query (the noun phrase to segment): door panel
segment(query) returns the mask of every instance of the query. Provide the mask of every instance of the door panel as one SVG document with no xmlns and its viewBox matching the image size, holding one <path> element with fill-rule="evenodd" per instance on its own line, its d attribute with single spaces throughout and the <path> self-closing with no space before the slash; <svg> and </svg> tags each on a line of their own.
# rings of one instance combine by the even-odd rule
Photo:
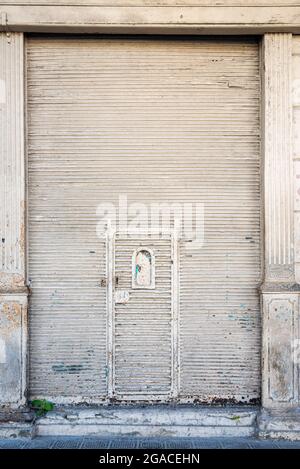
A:
<svg viewBox="0 0 300 469">
<path fill-rule="evenodd" d="M 149 238 L 141 239 L 121 238 L 117 236 L 115 242 L 114 320 L 114 390 L 116 395 L 122 396 L 127 395 L 146 396 L 154 398 L 161 395 L 170 396 L 172 389 L 173 338 L 172 275 L 172 238 L 155 240 Z M 149 279 L 147 274 L 136 282 L 136 273 L 147 269 L 149 266 Z M 136 252 L 148 252 L 151 258 L 147 267 L 147 257 L 143 266 L 143 257 Z"/>
</svg>

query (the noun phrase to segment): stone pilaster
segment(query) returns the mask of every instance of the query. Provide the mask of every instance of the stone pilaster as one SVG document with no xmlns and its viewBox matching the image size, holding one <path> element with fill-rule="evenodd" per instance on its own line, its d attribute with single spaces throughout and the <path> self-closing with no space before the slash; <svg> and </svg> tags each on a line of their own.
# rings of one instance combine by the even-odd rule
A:
<svg viewBox="0 0 300 469">
<path fill-rule="evenodd" d="M 264 128 L 264 168 L 265 210 L 265 274 L 266 282 L 283 283 L 294 282 L 294 257 L 293 234 L 293 185 L 292 98 L 292 35 L 288 33 L 265 34 L 263 51 L 264 67 L 264 93 L 263 106 L 264 116 L 263 120 Z"/>
<path fill-rule="evenodd" d="M 265 435 L 276 436 L 270 429 L 277 427 L 277 437 L 281 428 L 286 427 L 286 416 L 299 406 L 299 384 L 298 367 L 296 358 L 299 336 L 299 296 L 300 288 L 295 280 L 293 183 L 294 185 L 293 164 L 292 118 L 292 35 L 288 33 L 271 33 L 264 36 L 263 45 L 263 95 L 264 181 L 265 247 L 265 278 L 262 287 L 262 332 L 262 405 L 264 409 L 260 422 L 261 433 Z"/>
<path fill-rule="evenodd" d="M 27 293 L 25 277 L 25 168 L 24 135 L 24 42 L 22 33 L 4 33 L 0 34 L 0 405 L 11 406 L 19 406 L 25 403 L 26 378 L 27 304 Z"/>
<path fill-rule="evenodd" d="M 264 73 L 264 98 L 263 102 L 264 118 L 264 191 L 265 213 L 265 280 L 262 290 L 263 324 L 263 366 L 262 395 L 263 407 L 278 408 L 298 405 L 298 368 L 293 357 L 294 349 L 298 339 L 298 297 L 299 287 L 296 283 L 294 273 L 293 182 L 292 101 L 292 35 L 288 33 L 265 34 L 263 47 Z"/>
</svg>

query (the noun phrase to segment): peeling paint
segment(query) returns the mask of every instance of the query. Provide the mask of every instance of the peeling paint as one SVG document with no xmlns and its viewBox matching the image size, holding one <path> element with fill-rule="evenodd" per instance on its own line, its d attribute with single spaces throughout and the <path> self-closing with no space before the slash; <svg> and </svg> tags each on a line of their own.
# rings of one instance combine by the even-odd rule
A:
<svg viewBox="0 0 300 469">
<path fill-rule="evenodd" d="M 23 221 L 20 226 L 20 236 L 19 240 L 20 252 L 21 257 L 23 257 L 25 253 L 25 234 L 26 230 L 25 228 L 25 224 Z M 21 209 L 22 211 L 22 208 Z"/>
<path fill-rule="evenodd" d="M 0 272 L 0 295 L 2 292 L 2 294 L 7 292 L 9 293 L 26 291 L 24 275 L 18 273 Z"/>
<path fill-rule="evenodd" d="M 59 364 L 57 365 L 53 365 L 52 368 L 55 373 L 56 373 L 76 374 L 82 371 L 84 369 L 88 369 L 83 365 L 77 364 L 67 365 L 63 364 Z"/>
<path fill-rule="evenodd" d="M 3 403 L 7 405 L 21 405 L 25 403 L 26 373 L 26 357 L 27 325 L 26 316 L 27 318 L 27 295 L 22 293 L 21 295 L 15 294 L 0 295 L 0 339 L 2 342 L 2 364 L 0 367 L 0 405 Z"/>
<path fill-rule="evenodd" d="M 14 301 L 10 303 L 0 303 L 0 332 L 3 337 L 9 337 L 14 330 L 20 327 L 21 323 L 21 318 L 22 306 Z"/>
</svg>

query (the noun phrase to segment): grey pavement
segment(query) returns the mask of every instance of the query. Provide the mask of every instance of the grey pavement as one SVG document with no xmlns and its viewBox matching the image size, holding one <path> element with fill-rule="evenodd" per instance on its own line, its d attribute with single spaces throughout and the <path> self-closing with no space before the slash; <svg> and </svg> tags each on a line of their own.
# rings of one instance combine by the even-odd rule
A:
<svg viewBox="0 0 300 469">
<path fill-rule="evenodd" d="M 83 437 L 37 437 L 31 440 L 29 439 L 0 439 L 0 449 L 249 449 L 300 449 L 300 441 L 296 442 L 291 442 L 284 440 L 265 440 L 253 438 L 141 438 L 115 437 L 111 438 Z"/>
</svg>

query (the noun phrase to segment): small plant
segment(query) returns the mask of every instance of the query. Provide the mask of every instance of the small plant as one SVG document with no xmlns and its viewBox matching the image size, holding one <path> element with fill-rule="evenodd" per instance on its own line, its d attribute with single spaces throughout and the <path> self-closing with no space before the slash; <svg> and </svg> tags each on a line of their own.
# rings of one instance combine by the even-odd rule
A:
<svg viewBox="0 0 300 469">
<path fill-rule="evenodd" d="M 51 402 L 44 399 L 38 399 L 36 400 L 31 401 L 31 406 L 32 408 L 35 412 L 38 417 L 45 415 L 48 412 L 54 409 L 54 404 Z"/>
<path fill-rule="evenodd" d="M 236 416 L 232 416 L 231 419 L 231 420 L 238 421 L 240 420 L 240 416 L 234 415 Z"/>
</svg>

